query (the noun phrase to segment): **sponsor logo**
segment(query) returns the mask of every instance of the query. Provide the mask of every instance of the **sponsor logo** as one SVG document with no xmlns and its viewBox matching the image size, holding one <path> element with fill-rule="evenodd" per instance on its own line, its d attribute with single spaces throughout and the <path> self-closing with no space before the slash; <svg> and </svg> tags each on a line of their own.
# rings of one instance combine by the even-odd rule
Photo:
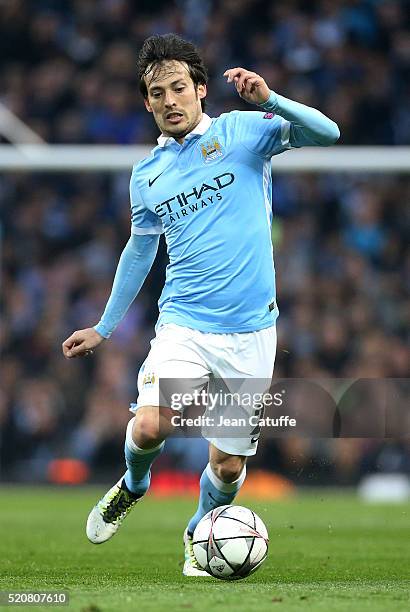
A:
<svg viewBox="0 0 410 612">
<path fill-rule="evenodd" d="M 161 218 L 168 215 L 169 222 L 172 223 L 181 218 L 202 209 L 219 201 L 222 200 L 222 196 L 221 191 L 233 183 L 235 179 L 235 175 L 229 172 L 213 177 L 213 178 L 197 187 L 192 187 L 190 191 L 180 193 L 156 205 L 154 209 L 156 214 Z"/>
<path fill-rule="evenodd" d="M 209 163 L 223 156 L 224 154 L 221 146 L 217 138 L 218 137 L 213 137 L 213 138 L 200 144 L 200 150 L 202 155 L 202 159 L 204 163 Z"/>
</svg>

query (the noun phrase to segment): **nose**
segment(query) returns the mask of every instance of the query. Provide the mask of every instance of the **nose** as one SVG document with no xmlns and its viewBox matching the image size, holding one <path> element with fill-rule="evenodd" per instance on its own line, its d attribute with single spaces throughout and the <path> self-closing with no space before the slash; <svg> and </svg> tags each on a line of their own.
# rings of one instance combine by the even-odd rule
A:
<svg viewBox="0 0 410 612">
<path fill-rule="evenodd" d="M 169 90 L 165 92 L 165 106 L 168 108 L 170 108 L 176 105 L 176 103 L 174 99 L 174 93 L 171 91 L 173 90 Z"/>
</svg>

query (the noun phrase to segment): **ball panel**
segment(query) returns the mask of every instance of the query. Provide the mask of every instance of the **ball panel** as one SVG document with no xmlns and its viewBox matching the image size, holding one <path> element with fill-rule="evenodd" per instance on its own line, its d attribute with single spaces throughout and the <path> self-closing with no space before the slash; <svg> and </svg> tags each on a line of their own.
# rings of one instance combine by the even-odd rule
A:
<svg viewBox="0 0 410 612">
<path fill-rule="evenodd" d="M 210 573 L 214 576 L 218 578 L 225 578 L 231 576 L 234 572 L 233 568 L 223 559 L 217 556 L 213 556 L 209 561 L 208 565 Z"/>
<path fill-rule="evenodd" d="M 253 566 L 257 565 L 261 561 L 263 560 L 267 553 L 267 546 L 265 540 L 261 538 L 255 538 L 255 542 L 250 555 L 250 564 Z"/>
<path fill-rule="evenodd" d="M 236 575 L 240 578 L 243 578 L 249 575 L 252 570 L 252 566 L 250 562 L 250 555 L 248 555 L 245 560 L 241 567 L 236 571 Z"/>
<path fill-rule="evenodd" d="M 196 559 L 201 567 L 205 569 L 208 561 L 207 556 L 207 549 L 208 545 L 206 541 L 205 543 L 198 543 L 193 545 L 193 549 Z"/>
<path fill-rule="evenodd" d="M 210 518 L 204 517 L 198 524 L 194 531 L 193 538 L 194 543 L 201 541 L 206 541 L 208 540 L 211 527 L 211 522 Z"/>
<path fill-rule="evenodd" d="M 222 516 L 225 517 L 229 517 L 237 520 L 247 524 L 254 527 L 254 519 L 252 511 L 247 508 L 240 506 L 229 506 L 223 511 Z"/>
<path fill-rule="evenodd" d="M 260 517 L 254 513 L 255 520 L 256 530 L 264 539 L 268 540 L 268 534 L 267 529 L 264 523 Z"/>
<path fill-rule="evenodd" d="M 216 540 L 223 539 L 228 539 L 234 537 L 250 537 L 255 535 L 254 529 L 240 521 L 230 518 L 223 516 L 219 516 L 213 525 L 212 532 L 213 532 L 213 536 Z"/>
<path fill-rule="evenodd" d="M 210 518 L 214 521 L 228 509 L 232 506 L 226 505 L 222 506 L 219 506 L 211 511 L 209 514 Z"/>
<path fill-rule="evenodd" d="M 249 549 L 250 545 L 245 538 L 238 538 L 236 539 L 232 539 L 225 541 L 225 544 L 220 548 L 221 554 L 229 563 L 235 570 L 240 568 L 245 561 L 249 553 Z"/>
</svg>

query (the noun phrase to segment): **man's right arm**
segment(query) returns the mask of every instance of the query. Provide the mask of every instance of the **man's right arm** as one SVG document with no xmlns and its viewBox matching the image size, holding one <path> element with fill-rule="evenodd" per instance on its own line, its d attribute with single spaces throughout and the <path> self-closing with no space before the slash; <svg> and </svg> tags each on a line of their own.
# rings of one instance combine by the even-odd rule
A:
<svg viewBox="0 0 410 612">
<path fill-rule="evenodd" d="M 159 234 L 136 234 L 132 233 L 130 238 L 121 255 L 114 279 L 112 290 L 103 314 L 98 324 L 93 328 L 74 332 L 63 344 L 64 355 L 69 358 L 86 355 L 104 339 L 109 338 L 112 333 L 125 314 L 139 292 L 154 262 L 158 247 L 159 239 Z"/>
<path fill-rule="evenodd" d="M 99 334 L 105 338 L 109 338 L 112 333 L 125 314 L 139 292 L 151 268 L 156 256 L 159 242 L 159 234 L 150 234 L 138 235 L 132 234 L 121 255 L 113 283 L 112 291 L 103 314 L 99 322 L 94 328 Z"/>
</svg>

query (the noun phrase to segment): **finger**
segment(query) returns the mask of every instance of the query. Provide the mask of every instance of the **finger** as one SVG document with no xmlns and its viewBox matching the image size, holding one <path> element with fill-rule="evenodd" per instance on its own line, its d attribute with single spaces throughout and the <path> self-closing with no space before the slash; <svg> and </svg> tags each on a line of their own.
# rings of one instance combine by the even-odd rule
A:
<svg viewBox="0 0 410 612">
<path fill-rule="evenodd" d="M 70 342 L 66 341 L 62 344 L 62 349 L 65 356 L 67 353 L 71 348 L 71 347 L 75 344 Z"/>
<path fill-rule="evenodd" d="M 74 347 L 67 351 L 67 356 L 70 358 L 76 357 L 80 356 L 85 353 L 87 349 L 86 344 L 87 343 L 83 342 L 82 343 Z"/>
<path fill-rule="evenodd" d="M 250 94 L 254 92 L 260 84 L 260 78 L 258 77 L 252 77 L 246 80 L 245 91 Z"/>
<path fill-rule="evenodd" d="M 70 352 L 70 347 L 63 346 L 63 355 L 66 357 L 68 357 Z"/>
<path fill-rule="evenodd" d="M 62 350 L 65 357 L 67 357 L 73 347 L 75 347 L 75 343 L 76 344 L 74 340 L 67 339 L 62 345 Z"/>
<path fill-rule="evenodd" d="M 247 71 L 240 77 L 237 83 L 237 88 L 238 86 L 239 91 L 245 89 L 247 81 L 252 78 L 258 77 L 259 76 L 255 74 L 257 73 Z"/>
<path fill-rule="evenodd" d="M 236 68 L 229 69 L 225 71 L 224 76 L 227 76 L 227 82 L 229 83 L 239 78 L 241 74 L 245 71 L 243 68 L 238 67 Z"/>
<path fill-rule="evenodd" d="M 84 340 L 82 330 L 81 331 L 77 330 L 70 336 L 64 341 L 63 346 L 66 346 L 71 347 L 76 344 L 79 344 Z"/>
<path fill-rule="evenodd" d="M 245 73 L 244 73 L 239 77 L 235 77 L 235 82 L 238 93 L 241 93 L 243 89 L 247 78 L 247 74 Z"/>
<path fill-rule="evenodd" d="M 69 348 L 75 344 L 75 334 L 72 334 L 70 337 L 65 340 L 62 344 L 63 347 L 67 347 Z"/>
</svg>

